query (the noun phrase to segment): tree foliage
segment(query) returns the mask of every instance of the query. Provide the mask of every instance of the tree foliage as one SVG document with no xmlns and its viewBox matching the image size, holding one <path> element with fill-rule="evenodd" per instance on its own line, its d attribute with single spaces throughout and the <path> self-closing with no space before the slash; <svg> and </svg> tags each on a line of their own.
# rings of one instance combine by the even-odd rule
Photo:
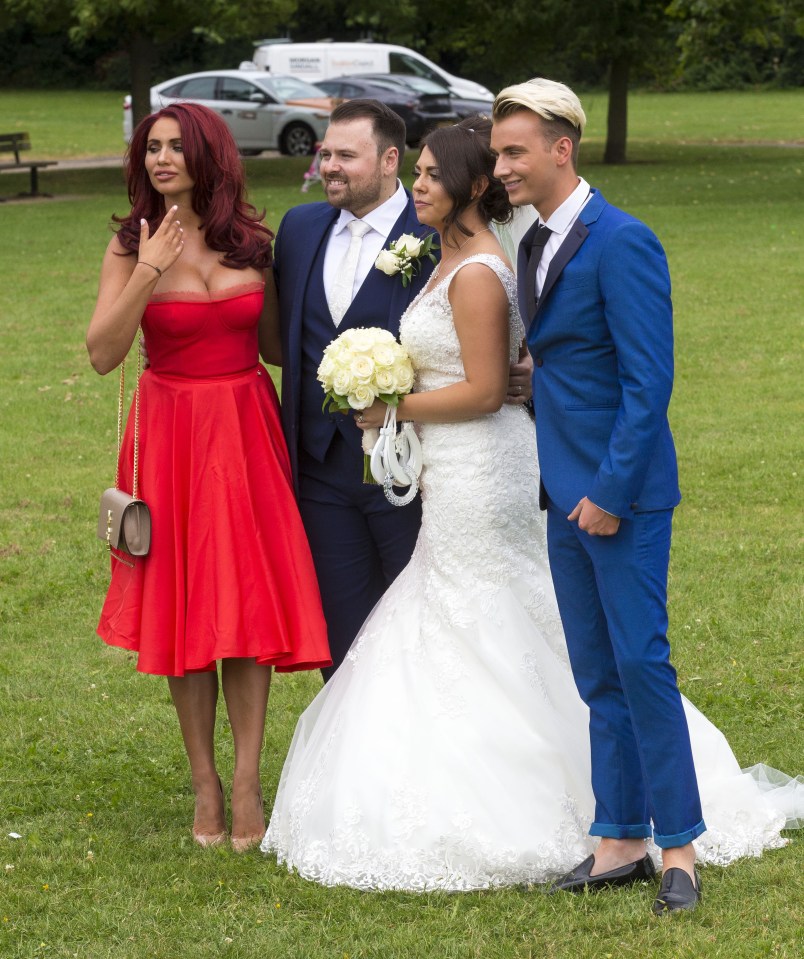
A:
<svg viewBox="0 0 804 959">
<path fill-rule="evenodd" d="M 626 160 L 628 88 L 634 84 L 665 88 L 689 85 L 711 89 L 761 83 L 800 85 L 804 82 L 804 0 L 508 0 L 504 8 L 490 0 L 463 0 L 458 7 L 421 0 L 205 0 L 0 0 L 0 56 L 25 64 L 25 54 L 17 50 L 21 41 L 41 50 L 51 35 L 51 64 L 59 64 L 67 35 L 73 45 L 82 44 L 86 60 L 111 61 L 123 49 L 129 75 L 119 78 L 132 90 L 136 120 L 149 110 L 149 88 L 157 78 L 153 66 L 162 59 L 164 77 L 215 66 L 234 66 L 249 55 L 252 41 L 272 36 L 291 36 L 295 41 L 366 39 L 398 43 L 417 49 L 455 75 L 472 77 L 493 90 L 535 75 L 550 76 L 580 88 L 608 86 L 610 97 L 605 158 L 612 163 Z M 23 24 L 36 25 L 36 37 L 24 32 Z M 6 76 L 11 77 L 14 68 L 6 63 Z M 240 38 L 243 46 L 231 45 L 232 38 Z"/>
<path fill-rule="evenodd" d="M 208 0 L 202 3 L 191 0 L 1 0 L 7 23 L 31 23 L 45 30 L 67 31 L 71 39 L 78 44 L 104 37 L 116 42 L 129 53 L 133 113 L 135 123 L 150 112 L 150 88 L 159 45 L 167 43 L 182 35 L 193 34 L 203 36 L 215 44 L 228 36 L 256 36 L 288 18 L 295 4 L 295 0 Z"/>
<path fill-rule="evenodd" d="M 734 88 L 749 84 L 772 83 L 799 85 L 804 81 L 804 0 L 671 0 L 667 14 L 683 23 L 679 39 L 681 71 L 688 83 L 700 88 Z"/>
</svg>

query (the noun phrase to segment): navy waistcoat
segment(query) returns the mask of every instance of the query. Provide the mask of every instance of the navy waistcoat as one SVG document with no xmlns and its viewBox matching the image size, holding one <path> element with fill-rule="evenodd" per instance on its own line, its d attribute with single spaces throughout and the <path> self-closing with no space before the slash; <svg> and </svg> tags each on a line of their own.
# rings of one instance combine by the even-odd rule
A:
<svg viewBox="0 0 804 959">
<path fill-rule="evenodd" d="M 322 242 L 313 263 L 306 289 L 302 313 L 300 424 L 300 439 L 302 447 L 317 460 L 323 462 L 336 431 L 340 432 L 357 456 L 362 454 L 361 440 L 362 436 L 349 414 L 323 412 L 324 391 L 317 379 L 317 370 L 322 360 L 324 349 L 343 331 L 350 328 L 373 326 L 388 328 L 388 316 L 377 315 L 372 303 L 371 289 L 373 276 L 370 271 L 338 327 L 333 322 L 326 297 L 323 279 L 323 266 L 327 243 Z"/>
</svg>

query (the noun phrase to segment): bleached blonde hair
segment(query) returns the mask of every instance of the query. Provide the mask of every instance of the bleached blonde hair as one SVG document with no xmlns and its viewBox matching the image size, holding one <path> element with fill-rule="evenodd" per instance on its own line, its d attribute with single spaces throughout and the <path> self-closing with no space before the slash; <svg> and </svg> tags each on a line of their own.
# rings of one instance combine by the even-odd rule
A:
<svg viewBox="0 0 804 959">
<path fill-rule="evenodd" d="M 528 109 L 536 113 L 548 122 L 561 119 L 567 122 L 582 134 L 586 123 L 586 115 L 576 94 L 565 84 L 544 78 L 534 78 L 528 81 L 507 87 L 498 94 L 493 104 L 493 119 L 501 119 L 520 109 Z"/>
<path fill-rule="evenodd" d="M 586 115 L 576 94 L 565 84 L 544 78 L 534 78 L 525 82 L 507 87 L 498 94 L 494 101 L 492 115 L 494 121 L 499 121 L 521 110 L 529 110 L 541 117 L 544 122 L 543 130 L 548 142 L 552 143 L 564 136 L 568 136 L 573 143 L 572 158 L 573 166 L 577 165 L 578 146 L 586 123 Z"/>
</svg>

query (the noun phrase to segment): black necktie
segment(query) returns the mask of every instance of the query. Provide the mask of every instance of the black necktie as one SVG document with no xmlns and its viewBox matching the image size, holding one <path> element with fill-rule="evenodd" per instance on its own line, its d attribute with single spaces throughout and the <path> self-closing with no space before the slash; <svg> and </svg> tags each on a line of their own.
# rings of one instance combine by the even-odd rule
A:
<svg viewBox="0 0 804 959">
<path fill-rule="evenodd" d="M 537 230 L 532 243 L 527 266 L 526 277 L 526 286 L 527 304 L 530 320 L 535 315 L 537 307 L 536 286 L 536 279 L 537 269 L 545 247 L 553 231 L 545 225 L 540 225 Z"/>
</svg>

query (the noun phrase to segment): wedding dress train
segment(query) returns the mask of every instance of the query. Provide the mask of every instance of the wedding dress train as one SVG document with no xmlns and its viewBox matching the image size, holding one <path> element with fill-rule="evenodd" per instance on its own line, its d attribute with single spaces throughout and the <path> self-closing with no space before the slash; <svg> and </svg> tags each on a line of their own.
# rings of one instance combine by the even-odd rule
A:
<svg viewBox="0 0 804 959">
<path fill-rule="evenodd" d="M 538 470 L 533 424 L 523 407 L 505 405 L 499 412 L 463 423 L 421 425 L 423 522 L 413 557 L 369 617 L 340 668 L 300 718 L 284 767 L 263 848 L 310 880 L 365 889 L 466 890 L 549 880 L 575 866 L 596 844 L 587 834 L 595 809 L 590 783 L 588 714 L 573 681 L 548 567 L 544 521 L 537 504 Z M 764 796 L 754 777 L 742 773 L 723 735 L 685 701 L 708 830 L 696 843 L 701 861 L 723 863 L 786 843 L 780 834 L 786 819 L 777 792 Z M 453 273 L 431 291 L 419 295 L 402 319 L 401 338 L 415 365 L 417 391 L 437 389 L 465 378 L 447 292 Z M 497 257 L 481 254 L 464 261 L 483 263 L 496 274 L 510 298 L 511 357 L 516 357 L 522 334 L 513 275 Z M 791 782 L 799 808 L 804 804 L 804 783 Z"/>
</svg>

